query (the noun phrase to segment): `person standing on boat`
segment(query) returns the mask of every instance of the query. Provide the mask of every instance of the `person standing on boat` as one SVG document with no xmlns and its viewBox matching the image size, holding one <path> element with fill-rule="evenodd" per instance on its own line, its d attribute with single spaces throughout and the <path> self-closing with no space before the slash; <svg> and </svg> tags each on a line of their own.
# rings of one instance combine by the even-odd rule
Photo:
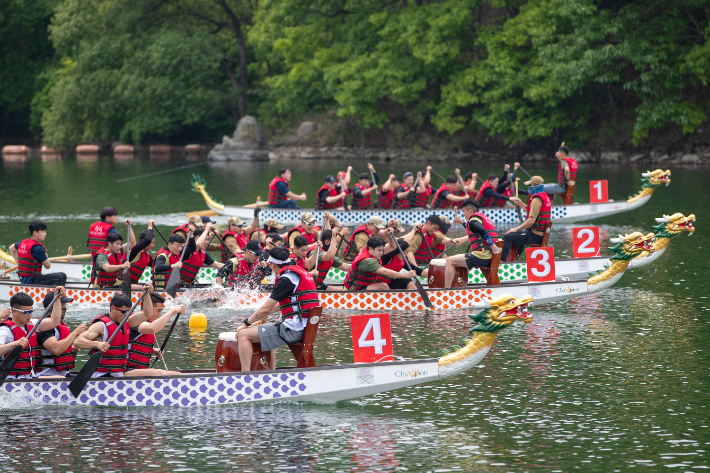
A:
<svg viewBox="0 0 710 473">
<path fill-rule="evenodd" d="M 289 248 L 293 248 L 294 240 L 296 237 L 301 236 L 307 240 L 309 244 L 313 244 L 318 238 L 319 232 L 313 229 L 316 223 L 316 217 L 311 213 L 304 213 L 301 217 L 301 221 L 300 225 L 288 231 L 286 235 L 287 247 Z"/>
<path fill-rule="evenodd" d="M 101 251 L 107 246 L 107 238 L 110 233 L 119 233 L 115 226 L 118 222 L 118 211 L 113 207 L 107 206 L 101 212 L 100 217 L 101 221 L 91 224 L 88 237 L 87 243 L 90 253 L 92 256 Z M 127 219 L 125 223 L 129 223 Z"/>
<path fill-rule="evenodd" d="M 118 326 L 132 306 L 131 298 L 127 294 L 119 293 L 111 299 L 109 312 L 100 315 L 93 320 L 87 331 L 81 334 L 74 342 L 74 346 L 80 349 L 98 350 L 104 353 L 98 368 L 92 377 L 109 377 L 144 376 L 145 371 L 141 370 L 127 371 L 128 354 L 130 341 L 130 329 L 138 326 L 149 318 L 153 313 L 153 307 L 150 295 L 154 290 L 152 285 L 143 286 L 143 290 L 148 290 L 148 297 L 144 297 L 141 311 L 133 313 L 117 335 L 108 344 L 107 340 L 116 332 Z"/>
<path fill-rule="evenodd" d="M 59 285 L 63 286 L 66 282 L 67 277 L 65 273 L 60 272 L 41 275 L 42 267 L 50 270 L 51 264 L 45 248 L 42 243 L 46 239 L 47 233 L 47 226 L 40 220 L 33 220 L 29 225 L 30 239 L 26 239 L 11 245 L 9 249 L 10 254 L 18 264 L 18 273 L 21 284 L 28 284 L 54 286 Z"/>
<path fill-rule="evenodd" d="M 143 231 L 139 236 L 137 244 L 131 248 L 128 260 L 130 262 L 129 273 L 131 280 L 131 284 L 138 284 L 146 268 L 152 266 L 152 257 L 150 253 L 154 246 L 155 242 L 153 231 L 154 220 L 148 220 L 148 230 Z"/>
<path fill-rule="evenodd" d="M 131 263 L 126 261 L 127 244 L 123 244 L 123 237 L 117 233 L 112 233 L 108 236 L 106 248 L 102 251 L 93 256 L 93 262 L 91 283 L 95 287 L 105 288 L 119 286 L 119 276 L 121 276 L 123 270 L 130 267 Z M 135 236 L 131 227 L 130 234 L 131 246 L 135 246 Z"/>
<path fill-rule="evenodd" d="M 296 205 L 296 200 L 305 201 L 307 197 L 305 193 L 298 195 L 290 191 L 289 183 L 292 176 L 291 170 L 287 168 L 281 168 L 279 172 L 278 176 L 273 179 L 269 186 L 268 200 L 270 208 L 293 209 L 298 209 L 302 208 Z"/>
<path fill-rule="evenodd" d="M 237 330 L 238 347 L 242 371 L 249 371 L 253 354 L 252 343 L 260 343 L 262 351 L 272 351 L 279 347 L 292 343 L 298 343 L 302 342 L 305 329 L 308 323 L 309 311 L 315 307 L 320 307 L 316 286 L 313 276 L 301 267 L 293 265 L 285 248 L 276 247 L 272 249 L 268 261 L 272 270 L 277 276 L 273 291 L 267 300 L 254 314 L 246 318 Z M 281 311 L 281 321 L 274 324 L 269 323 L 251 326 L 263 320 L 279 307 Z M 275 369 L 275 356 L 273 352 L 269 357 L 269 369 Z"/>
<path fill-rule="evenodd" d="M 156 342 L 156 334 L 162 330 L 174 315 L 185 313 L 186 309 L 184 305 L 178 305 L 170 309 L 165 315 L 161 314 L 164 308 L 165 298 L 160 294 L 153 292 L 149 295 L 152 305 L 152 311 L 147 320 L 135 326 L 130 326 L 127 365 L 126 373 L 137 372 L 136 374 L 129 374 L 129 376 L 156 376 L 177 375 L 181 372 L 150 368 L 150 362 L 153 355 L 160 358 L 164 355 L 158 347 L 154 346 Z"/>
<path fill-rule="evenodd" d="M 245 247 L 243 253 L 235 255 L 227 261 L 217 274 L 216 283 L 225 287 L 231 287 L 237 285 L 253 288 L 260 283 L 264 276 L 261 268 L 255 269 L 259 263 L 259 259 L 263 254 L 261 247 L 256 241 L 249 241 Z"/>
<path fill-rule="evenodd" d="M 544 189 L 544 180 L 539 176 L 533 176 L 530 180 L 525 182 L 525 185 L 529 186 L 529 193 L 530 197 L 526 206 L 527 219 L 522 223 L 516 227 L 509 229 L 504 236 L 504 244 L 502 256 L 502 261 L 506 261 L 513 244 L 516 245 L 518 250 L 517 258 L 524 250 L 525 245 L 533 243 L 539 245 L 542 241 L 547 223 L 551 220 L 551 201 Z M 516 206 L 525 207 L 525 204 L 520 200 L 516 198 Z"/>
<path fill-rule="evenodd" d="M 183 260 L 180 275 L 180 286 L 185 287 L 192 286 L 199 272 L 203 265 L 219 269 L 223 267 L 224 263 L 218 262 L 205 252 L 209 237 L 211 236 L 212 223 L 208 222 L 203 228 L 198 228 L 193 236 L 190 240 L 195 240 L 195 249 L 188 259 L 187 254 Z"/>
<path fill-rule="evenodd" d="M 406 255 L 411 264 L 419 266 L 427 266 L 431 260 L 436 258 L 434 251 L 435 247 L 441 245 L 459 244 L 460 240 L 454 239 L 450 239 L 438 231 L 442 224 L 441 219 L 436 215 L 430 215 L 424 224 L 415 224 L 412 230 L 405 240 L 409 242 L 409 248 Z"/>
<path fill-rule="evenodd" d="M 466 195 L 457 195 L 456 191 L 457 179 L 455 176 L 449 176 L 437 191 L 433 200 L 432 208 L 437 209 L 441 208 L 442 209 L 457 207 L 460 203 L 469 198 Z M 459 193 L 463 194 L 463 192 Z"/>
<path fill-rule="evenodd" d="M 181 253 L 185 244 L 185 240 L 180 234 L 174 234 L 169 237 L 167 248 L 163 247 L 159 249 L 155 257 L 152 270 L 152 279 L 154 287 L 158 290 L 164 290 L 174 268 L 182 268 L 182 262 L 180 262 Z M 185 258 L 188 259 L 195 250 L 195 242 L 193 237 L 188 243 L 188 247 L 185 253 Z"/>
<path fill-rule="evenodd" d="M 366 247 L 368 240 L 373 236 L 378 236 L 380 231 L 387 227 L 381 217 L 370 217 L 367 223 L 360 225 L 350 236 L 347 246 L 347 250 L 343 251 L 343 261 L 350 263 L 355 259 L 362 249 Z"/>
<path fill-rule="evenodd" d="M 556 184 L 544 184 L 544 192 L 551 195 L 558 194 L 566 194 L 568 187 L 574 186 L 576 182 L 576 176 L 578 165 L 576 160 L 568 156 L 569 152 L 569 147 L 564 145 L 564 142 L 555 155 L 559 161 L 558 168 L 558 176 Z"/>
<path fill-rule="evenodd" d="M 380 281 L 377 277 L 382 276 L 392 279 L 399 279 L 401 278 L 410 279 L 417 274 L 414 270 L 403 273 L 397 272 L 383 267 L 381 259 L 384 253 L 385 247 L 383 240 L 376 236 L 370 238 L 365 248 L 363 248 L 353 262 L 345 278 L 344 286 L 345 290 L 352 291 L 364 291 L 389 290 L 388 284 Z M 390 250 L 395 250 L 396 244 L 392 237 L 389 244 Z M 391 234 L 391 230 L 387 232 Z"/>
<path fill-rule="evenodd" d="M 346 203 L 347 191 L 340 188 L 341 186 L 331 174 L 325 177 L 325 182 L 317 192 L 317 203 L 316 208 L 319 210 L 329 209 L 344 210 L 344 206 Z"/>
<path fill-rule="evenodd" d="M 370 181 L 370 176 L 366 173 L 359 174 L 359 182 L 352 187 L 352 210 L 361 210 L 370 209 L 374 200 L 372 196 L 375 196 L 380 179 L 378 174 L 371 163 L 367 163 L 367 167 L 372 171 L 374 177 L 374 181 Z"/>
<path fill-rule="evenodd" d="M 86 323 L 79 324 L 75 330 L 71 331 L 65 322 L 65 317 L 67 309 L 67 304 L 73 302 L 73 298 L 62 296 L 55 306 L 61 306 L 61 321 L 58 326 L 44 331 L 36 331 L 38 347 L 41 351 L 37 357 L 37 376 L 67 377 L 69 373 L 75 366 L 75 356 L 78 349 L 73 348 L 73 343 L 79 335 L 87 331 Z M 48 291 L 43 300 L 43 304 L 46 309 L 55 297 L 54 291 Z"/>
<path fill-rule="evenodd" d="M 277 219 L 273 218 L 269 218 L 264 221 L 263 226 L 259 232 L 255 231 L 251 234 L 250 239 L 251 240 L 255 241 L 260 234 L 262 250 L 265 246 L 265 239 L 267 234 L 273 233 L 277 233 L 277 231 L 283 229 L 285 225 L 281 225 Z"/>
<path fill-rule="evenodd" d="M 388 180 L 383 184 L 381 188 L 379 197 L 378 206 L 383 209 L 393 209 L 396 198 L 396 192 L 400 185 L 400 181 L 398 177 L 394 174 L 390 174 Z"/>
<path fill-rule="evenodd" d="M 451 288 L 455 274 L 455 267 L 466 267 L 469 271 L 475 267 L 490 267 L 493 252 L 500 252 L 499 248 L 493 244 L 498 238 L 497 233 L 491 220 L 484 214 L 479 211 L 479 205 L 476 200 L 470 199 L 461 204 L 466 224 L 465 225 L 470 246 L 469 252 L 452 256 L 446 259 L 444 288 Z M 464 223 L 458 217 L 454 219 L 454 223 Z"/>
<path fill-rule="evenodd" d="M 34 326 L 30 322 L 32 316 L 34 301 L 30 295 L 21 291 L 10 298 L 10 308 L 0 311 L 0 363 L 5 357 L 16 346 L 22 347 L 20 357 L 8 375 L 8 379 L 23 379 L 37 376 L 36 364 L 40 349 L 37 340 L 37 331 L 28 338 L 27 336 Z M 51 330 L 60 324 L 62 315 L 61 304 L 54 304 L 51 316 L 44 319 L 38 327 L 38 331 Z M 66 295 L 64 287 L 58 285 L 56 289 L 62 298 Z"/>
<path fill-rule="evenodd" d="M 512 202 L 516 199 L 514 195 L 506 195 L 498 192 L 499 178 L 497 174 L 490 174 L 487 179 L 482 185 L 479 191 L 478 198 L 481 207 L 502 207 L 508 202 Z"/>
</svg>

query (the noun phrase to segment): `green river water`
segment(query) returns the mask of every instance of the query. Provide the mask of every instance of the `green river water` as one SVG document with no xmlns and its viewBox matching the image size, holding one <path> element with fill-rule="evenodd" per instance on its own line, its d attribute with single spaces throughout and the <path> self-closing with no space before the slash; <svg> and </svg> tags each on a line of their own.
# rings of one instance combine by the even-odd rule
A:
<svg viewBox="0 0 710 473">
<path fill-rule="evenodd" d="M 695 236 L 678 236 L 656 264 L 628 272 L 614 287 L 602 293 L 532 308 L 533 323 L 504 329 L 487 358 L 470 372 L 452 379 L 333 405 L 287 403 L 206 408 L 51 408 L 16 404 L 0 395 L 0 471 L 140 471 L 450 471 L 483 472 L 534 471 L 644 471 L 697 472 L 710 469 L 710 357 L 707 340 L 710 335 L 706 252 L 710 247 L 710 233 L 704 228 L 709 168 L 673 168 L 672 185 L 658 189 L 649 202 L 638 210 L 590 222 L 601 227 L 603 239 L 634 230 L 651 231 L 655 217 L 680 212 L 698 216 Z M 27 221 L 41 217 L 49 226 L 46 246 L 50 255 L 63 254 L 69 245 L 84 254 L 88 227 L 106 204 L 118 207 L 120 217 L 132 217 L 140 230 L 151 217 L 167 230 L 185 221 L 184 212 L 207 208 L 199 195 L 190 192 L 189 175 L 193 172 L 205 177 L 210 195 L 228 204 L 253 202 L 258 194 L 266 198 L 268 183 L 284 163 L 210 164 L 121 183 L 115 181 L 194 163 L 140 159 L 121 161 L 108 157 L 80 161 L 72 156 L 59 161 L 0 162 L 0 243 L 6 245 L 27 237 Z M 395 355 L 411 358 L 438 356 L 438 350 L 460 342 L 472 325 L 466 311 L 423 313 L 400 310 L 391 314 Z M 165 358 L 171 369 L 213 368 L 217 334 L 233 330 L 250 310 L 236 311 L 225 303 L 220 307 L 188 307 L 207 314 L 209 327 L 203 332 L 190 331 L 185 317 L 179 321 Z M 352 363 L 352 346 L 348 312 L 329 311 L 319 331 L 315 354 L 318 363 Z M 577 201 L 588 202 L 588 179 L 609 179 L 609 197 L 620 200 L 640 190 L 641 167 L 580 166 Z M 334 161 L 296 161 L 287 163 L 294 171 L 293 191 L 308 193 L 310 206 L 323 177 L 340 169 Z M 558 257 L 571 257 L 572 225 L 557 225 L 550 240 Z M 71 328 L 99 314 L 105 307 L 70 306 L 67 318 Z M 502 170 L 502 163 L 457 164 L 483 175 Z M 410 170 L 385 162 L 376 166 L 382 175 Z M 549 181 L 556 175 L 554 163 L 535 169 Z M 434 167 L 442 175 L 451 174 L 456 163 Z M 281 365 L 291 362 L 283 348 L 277 355 Z M 365 163 L 352 163 L 356 170 L 365 170 Z"/>
</svg>

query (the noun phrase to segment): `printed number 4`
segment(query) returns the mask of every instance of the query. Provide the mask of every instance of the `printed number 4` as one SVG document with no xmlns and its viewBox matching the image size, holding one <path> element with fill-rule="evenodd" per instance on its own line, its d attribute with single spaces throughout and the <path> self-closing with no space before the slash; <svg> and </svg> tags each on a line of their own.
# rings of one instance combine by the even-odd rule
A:
<svg viewBox="0 0 710 473">
<path fill-rule="evenodd" d="M 548 261 L 549 259 L 549 254 L 546 250 L 539 249 L 532 252 L 531 257 L 533 259 L 538 259 L 537 264 L 541 269 L 534 267 L 530 271 L 537 277 L 544 277 L 550 274 L 551 266 Z"/>
<path fill-rule="evenodd" d="M 595 253 L 595 249 L 588 246 L 593 242 L 594 238 L 594 233 L 589 229 L 582 229 L 577 233 L 577 238 L 588 237 L 585 241 L 580 244 L 577 250 L 578 253 Z"/>
<path fill-rule="evenodd" d="M 367 347 L 374 347 L 376 355 L 384 353 L 382 347 L 387 344 L 387 340 L 381 337 L 381 333 L 380 318 L 370 318 L 358 341 L 358 345 L 362 348 Z M 371 331 L 373 332 L 373 340 L 366 340 L 366 339 Z"/>
</svg>

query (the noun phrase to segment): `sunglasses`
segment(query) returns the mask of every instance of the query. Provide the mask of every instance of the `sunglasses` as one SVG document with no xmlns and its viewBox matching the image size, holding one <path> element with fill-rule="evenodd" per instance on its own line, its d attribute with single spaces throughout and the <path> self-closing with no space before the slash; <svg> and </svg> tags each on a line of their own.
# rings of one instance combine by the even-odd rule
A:
<svg viewBox="0 0 710 473">
<path fill-rule="evenodd" d="M 113 307 L 117 310 L 121 313 L 121 314 L 125 316 L 126 314 L 130 309 L 127 309 L 123 310 L 118 307 L 114 306 Z"/>
<path fill-rule="evenodd" d="M 25 310 L 21 310 L 13 308 L 11 309 L 14 310 L 18 312 L 22 313 L 27 316 L 32 314 L 34 309 Z"/>
</svg>

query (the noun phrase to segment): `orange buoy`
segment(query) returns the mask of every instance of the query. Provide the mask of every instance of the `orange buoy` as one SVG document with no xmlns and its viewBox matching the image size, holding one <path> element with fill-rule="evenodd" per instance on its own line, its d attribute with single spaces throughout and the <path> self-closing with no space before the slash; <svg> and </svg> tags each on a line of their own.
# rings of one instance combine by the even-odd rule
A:
<svg viewBox="0 0 710 473">
<path fill-rule="evenodd" d="M 184 147 L 185 151 L 190 152 L 200 152 L 201 150 L 202 149 L 200 144 L 189 144 Z"/>
<path fill-rule="evenodd" d="M 43 154 L 61 154 L 61 152 L 59 149 L 55 148 L 50 148 L 46 146 L 42 146 L 40 151 L 42 155 Z"/>
<path fill-rule="evenodd" d="M 120 145 L 116 145 L 113 150 L 114 154 L 131 154 L 135 153 L 135 147 L 132 145 L 128 145 L 122 144 Z"/>
<path fill-rule="evenodd" d="M 7 145 L 2 148 L 2 153 L 5 154 L 27 154 L 28 152 L 28 147 L 24 145 Z"/>
<path fill-rule="evenodd" d="M 170 154 L 172 150 L 171 146 L 169 145 L 151 145 L 149 149 L 150 154 Z"/>
<path fill-rule="evenodd" d="M 89 144 L 84 144 L 76 147 L 76 153 L 79 154 L 95 154 L 99 152 L 101 148 L 97 145 Z"/>
</svg>

